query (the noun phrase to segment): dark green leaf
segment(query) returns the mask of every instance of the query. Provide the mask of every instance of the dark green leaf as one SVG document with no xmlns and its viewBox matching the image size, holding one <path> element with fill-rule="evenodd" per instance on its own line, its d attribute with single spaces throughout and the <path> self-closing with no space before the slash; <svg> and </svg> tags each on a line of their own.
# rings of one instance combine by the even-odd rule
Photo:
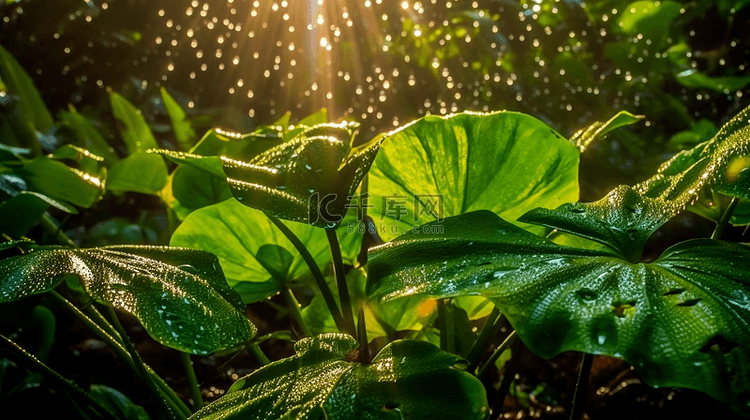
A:
<svg viewBox="0 0 750 420">
<path fill-rule="evenodd" d="M 690 69 L 681 72 L 676 75 L 676 80 L 684 86 L 692 88 L 704 88 L 723 93 L 732 93 L 745 88 L 750 84 L 750 76 L 725 76 L 711 77 L 694 69 Z"/>
<path fill-rule="evenodd" d="M 514 220 L 527 211 L 540 206 L 551 207 L 578 199 L 578 153 L 575 147 L 542 122 L 524 114 L 509 112 L 500 112 L 489 114 L 460 114 L 449 117 L 429 116 L 388 135 L 369 173 L 369 191 L 372 195 L 369 202 L 374 208 L 369 212 L 375 220 L 380 236 L 387 240 L 422 223 L 481 209 L 488 209 L 510 220 Z"/>
<path fill-rule="evenodd" d="M 606 252 L 560 246 L 521 229 L 485 210 L 444 220 L 444 234 L 424 235 L 409 233 L 371 251 L 368 290 L 371 295 L 388 299 L 420 293 L 439 298 L 463 295 L 480 295 L 490 298 L 509 320 L 527 346 L 542 357 L 550 357 L 561 352 L 571 350 L 622 357 L 634 366 L 646 382 L 654 386 L 681 386 L 700 390 L 746 413 L 750 413 L 750 250 L 746 245 L 704 239 L 685 242 L 671 247 L 654 263 L 631 263 Z"/>
<path fill-rule="evenodd" d="M 24 118 L 30 121 L 35 130 L 45 133 L 54 126 L 53 120 L 38 91 L 34 85 L 32 80 L 11 54 L 4 48 L 0 45 L 0 75 L 4 83 L 8 93 L 19 96 L 19 101 L 18 105 Z"/>
<path fill-rule="evenodd" d="M 137 152 L 124 159 L 119 161 L 112 166 L 107 175 L 106 185 L 106 189 L 112 191 L 130 191 L 148 194 L 158 194 L 164 187 L 167 183 L 168 173 L 164 160 L 156 154 Z"/>
<path fill-rule="evenodd" d="M 160 91 L 163 102 L 171 121 L 174 135 L 181 150 L 189 151 L 197 139 L 197 135 L 193 129 L 190 122 L 187 118 L 185 111 L 181 107 L 168 92 L 163 86 Z"/>
<path fill-rule="evenodd" d="M 200 209 L 190 214 L 176 230 L 171 239 L 171 245 L 206 250 L 211 252 L 217 256 L 229 282 L 241 295 L 245 302 L 255 302 L 266 298 L 278 292 L 286 282 L 307 278 L 309 270 L 295 248 L 273 224 L 263 212 L 246 207 L 232 198 L 221 203 Z M 300 239 L 315 259 L 321 270 L 325 271 L 331 262 L 330 251 L 325 232 L 309 225 L 294 223 L 285 223 Z M 355 232 L 349 233 L 340 228 L 337 233 L 342 247 L 342 253 L 346 262 L 351 263 L 355 261 L 360 249 L 362 235 Z M 283 254 L 292 256 L 291 260 L 285 257 L 279 260 L 280 248 L 287 251 Z M 275 252 L 269 252 L 269 245 L 278 246 Z M 271 273 L 268 268 L 273 268 L 277 273 Z M 280 280 L 275 274 L 280 274 L 284 277 Z"/>
<path fill-rule="evenodd" d="M 32 192 L 24 191 L 0 204 L 0 232 L 5 234 L 13 238 L 19 238 L 27 233 L 37 222 L 47 210 L 51 206 L 72 213 L 77 213 L 74 207 L 58 202 L 41 194 Z"/>
<path fill-rule="evenodd" d="M 130 155 L 139 152 L 144 152 L 150 149 L 158 148 L 158 145 L 145 119 L 139 110 L 126 99 L 117 93 L 110 90 L 109 93 L 112 110 L 114 115 L 121 125 L 120 133 Z"/>
<path fill-rule="evenodd" d="M 709 185 L 718 193 L 750 200 L 750 146 L 750 106 L 727 122 L 711 140 L 700 144 L 692 149 L 677 154 L 660 167 L 656 176 L 637 186 L 637 190 L 649 197 L 659 197 L 664 203 L 674 215 L 695 199 L 702 188 Z"/>
<path fill-rule="evenodd" d="M 314 420 L 377 419 L 418 419 L 439 418 L 443 420 L 485 419 L 488 409 L 484 388 L 478 380 L 458 367 L 464 362 L 457 356 L 440 350 L 432 344 L 420 341 L 402 340 L 390 343 L 367 365 L 355 364 L 357 341 L 348 336 L 339 334 L 328 334 L 301 340 L 295 346 L 296 355 L 268 365 L 236 382 L 227 395 L 196 413 L 190 420 L 223 420 L 247 418 Z"/>
<path fill-rule="evenodd" d="M 143 407 L 134 403 L 122 393 L 112 388 L 102 385 L 91 385 L 88 395 L 101 404 L 121 420 L 150 420 L 149 416 Z"/>
<path fill-rule="evenodd" d="M 217 258 L 208 252 L 179 248 L 136 246 L 115 246 L 109 247 L 81 249 L 43 248 L 0 260 L 0 303 L 12 301 L 54 289 L 66 275 L 76 275 L 88 294 L 99 301 L 134 315 L 154 339 L 167 346 L 183 351 L 203 355 L 247 341 L 255 335 L 256 329 L 245 317 L 240 297 L 227 285 Z"/>
<path fill-rule="evenodd" d="M 104 158 L 94 154 L 87 150 L 69 143 L 58 148 L 49 156 L 55 159 L 62 160 L 70 160 L 76 162 L 79 169 L 86 173 L 95 174 L 100 172 L 100 165 Z"/>
</svg>

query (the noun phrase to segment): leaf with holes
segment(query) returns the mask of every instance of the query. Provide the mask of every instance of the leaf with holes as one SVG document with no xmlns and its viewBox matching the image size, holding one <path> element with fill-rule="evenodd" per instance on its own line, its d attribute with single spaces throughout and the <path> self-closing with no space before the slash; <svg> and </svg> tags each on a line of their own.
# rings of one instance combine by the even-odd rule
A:
<svg viewBox="0 0 750 420">
<path fill-rule="evenodd" d="M 674 215 L 693 201 L 704 186 L 711 186 L 716 192 L 745 199 L 750 199 L 750 106 L 727 122 L 711 140 L 700 144 L 692 149 L 678 153 L 660 167 L 656 176 L 640 184 L 635 188 L 646 196 L 664 200 Z"/>
<path fill-rule="evenodd" d="M 614 252 L 561 246 L 523 230 L 487 211 L 481 211 L 443 220 L 443 234 L 408 233 L 370 252 L 368 294 L 387 300 L 420 293 L 438 298 L 466 295 L 480 295 L 491 299 L 505 315 L 529 348 L 544 358 L 570 350 L 621 357 L 636 367 L 645 382 L 653 386 L 680 386 L 700 390 L 728 404 L 738 411 L 750 414 L 750 249 L 746 245 L 705 239 L 693 240 L 673 246 L 653 263 L 630 263 Z"/>
<path fill-rule="evenodd" d="M 415 419 L 438 418 L 445 420 L 482 420 L 487 416 L 488 408 L 484 387 L 476 378 L 461 369 L 466 364 L 460 357 L 440 350 L 435 346 L 423 341 L 401 340 L 389 343 L 367 366 L 356 362 L 358 356 L 356 340 L 344 334 L 326 334 L 300 340 L 295 346 L 296 355 L 270 364 L 237 381 L 225 396 L 194 414 L 190 420 L 224 420 L 246 418 L 314 420 L 379 419 Z"/>
<path fill-rule="evenodd" d="M 488 114 L 459 114 L 448 117 L 428 116 L 388 135 L 369 173 L 370 204 L 374 207 L 370 212 L 380 225 L 378 233 L 387 241 L 419 224 L 475 210 L 488 209 L 509 220 L 514 220 L 527 211 L 540 206 L 552 207 L 578 199 L 578 154 L 576 147 L 539 120 L 529 116 L 512 112 L 500 112 Z"/>
<path fill-rule="evenodd" d="M 255 335 L 257 329 L 246 319 L 240 298 L 227 284 L 217 258 L 208 252 L 181 248 L 138 246 L 112 246 L 107 247 L 80 249 L 52 248 L 33 248 L 26 253 L 5 258 L 0 261 L 0 303 L 17 300 L 54 289 L 68 274 L 77 276 L 86 292 L 96 300 L 134 315 L 154 339 L 167 346 L 195 354 L 203 355 L 247 341 Z M 8 252 L 13 243 L 2 247 Z"/>
</svg>

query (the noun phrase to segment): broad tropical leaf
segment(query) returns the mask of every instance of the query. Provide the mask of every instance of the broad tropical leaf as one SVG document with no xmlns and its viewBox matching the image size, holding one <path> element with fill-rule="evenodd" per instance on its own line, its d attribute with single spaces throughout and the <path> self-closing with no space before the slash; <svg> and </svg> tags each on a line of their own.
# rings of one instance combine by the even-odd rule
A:
<svg viewBox="0 0 750 420">
<path fill-rule="evenodd" d="M 509 220 L 514 220 L 527 211 L 540 206 L 551 207 L 578 200 L 578 154 L 576 147 L 539 120 L 526 115 L 512 112 L 500 112 L 488 114 L 459 114 L 448 117 L 427 116 L 388 135 L 369 173 L 370 214 L 375 220 L 380 235 L 385 241 L 426 222 L 481 209 L 488 209 Z"/>
<path fill-rule="evenodd" d="M 307 279 L 309 271 L 302 258 L 294 247 L 263 212 L 242 205 L 233 198 L 198 210 L 188 215 L 172 236 L 170 245 L 210 251 L 218 257 L 229 282 L 247 303 L 262 300 L 275 294 L 289 281 Z M 331 255 L 325 232 L 309 225 L 286 222 L 287 227 L 303 242 L 322 270 L 326 271 L 330 265 Z M 349 263 L 355 262 L 361 246 L 362 235 L 356 232 L 348 233 L 344 228 L 337 231 L 345 261 Z"/>
<path fill-rule="evenodd" d="M 327 334 L 301 340 L 295 346 L 296 355 L 270 364 L 237 381 L 225 396 L 194 414 L 190 420 L 218 420 L 262 418 L 268 420 L 295 419 L 299 420 L 400 419 L 413 420 L 439 418 L 445 420 L 480 420 L 486 417 L 488 409 L 484 388 L 477 379 L 459 368 L 464 362 L 457 356 L 440 350 L 432 344 L 423 341 L 401 340 L 390 343 L 367 365 L 356 363 L 358 343 L 352 337 L 340 334 Z"/>
<path fill-rule="evenodd" d="M 106 185 L 106 189 L 112 191 L 130 191 L 148 194 L 157 194 L 163 189 L 167 182 L 168 176 L 168 172 L 164 160 L 157 155 L 141 152 L 137 152 L 115 163 L 110 169 L 107 175 Z"/>
<path fill-rule="evenodd" d="M 674 215 L 695 199 L 703 186 L 710 185 L 716 192 L 745 199 L 750 199 L 750 106 L 727 122 L 712 139 L 693 148 L 677 154 L 660 167 L 656 176 L 636 187 L 638 191 L 649 197 L 657 197 L 665 201 Z"/>
<path fill-rule="evenodd" d="M 510 321 L 524 342 L 537 354 L 548 357 L 570 350 L 621 357 L 635 366 L 644 380 L 652 386 L 681 386 L 700 390 L 728 404 L 740 412 L 750 413 L 750 249 L 746 245 L 705 239 L 688 241 L 671 247 L 654 263 L 631 263 L 608 251 L 561 246 L 523 230 L 487 211 L 482 211 L 447 219 L 441 223 L 445 233 L 428 235 L 409 233 L 370 251 L 368 294 L 385 299 L 422 294 L 440 298 L 463 295 L 480 295 L 490 298 Z"/>
<path fill-rule="evenodd" d="M 82 207 L 89 207 L 97 201 L 103 190 L 103 181 L 96 176 L 86 173 L 78 169 L 70 167 L 61 162 L 46 156 L 42 156 L 32 160 L 24 160 L 21 166 L 14 170 L 14 174 L 26 181 L 29 190 L 35 191 L 59 201 L 73 204 Z"/>
<path fill-rule="evenodd" d="M 0 260 L 0 303 L 17 300 L 53 289 L 68 275 L 76 275 L 86 292 L 96 300 L 134 315 L 154 339 L 167 346 L 191 353 L 203 355 L 247 341 L 255 335 L 257 329 L 246 319 L 240 297 L 228 286 L 216 257 L 207 252 L 181 248 L 138 246 L 113 246 L 108 247 L 81 249 L 51 248 L 32 248 L 25 253 Z M 4 244 L 5 253 L 18 243 Z"/>
</svg>

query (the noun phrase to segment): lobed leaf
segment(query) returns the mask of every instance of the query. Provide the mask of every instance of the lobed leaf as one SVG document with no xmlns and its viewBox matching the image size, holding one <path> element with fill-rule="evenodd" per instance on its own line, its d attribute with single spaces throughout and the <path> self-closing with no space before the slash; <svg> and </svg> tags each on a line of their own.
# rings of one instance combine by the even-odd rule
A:
<svg viewBox="0 0 750 420">
<path fill-rule="evenodd" d="M 370 365 L 355 364 L 357 344 L 356 340 L 344 334 L 326 334 L 300 340 L 295 346 L 296 355 L 270 364 L 236 382 L 227 395 L 194 414 L 190 420 L 223 420 L 247 418 L 314 420 L 375 419 L 405 419 L 410 420 L 436 418 L 447 420 L 484 419 L 489 411 L 483 386 L 476 378 L 458 368 L 463 362 L 459 357 L 442 351 L 433 345 L 422 341 L 401 340 L 390 343 L 375 357 Z"/>
<path fill-rule="evenodd" d="M 227 285 L 216 257 L 208 252 L 181 248 L 138 246 L 112 246 L 86 249 L 47 248 L 32 249 L 25 253 L 0 260 L 0 303 L 17 300 L 54 289 L 66 275 L 76 275 L 86 292 L 94 299 L 134 315 L 154 339 L 165 345 L 182 351 L 203 355 L 247 341 L 255 335 L 257 330 L 246 318 L 239 296 Z"/>
<path fill-rule="evenodd" d="M 632 364 L 647 383 L 653 386 L 680 386 L 700 390 L 744 413 L 750 413 L 750 249 L 747 245 L 703 239 L 689 241 L 673 246 L 654 263 L 631 263 L 607 251 L 561 246 L 523 230 L 487 211 L 480 211 L 442 221 L 444 233 L 428 235 L 409 233 L 370 251 L 368 294 L 387 300 L 419 293 L 438 298 L 466 295 L 480 295 L 491 299 L 509 320 L 527 346 L 542 357 L 550 357 L 569 350 L 620 357 Z"/>
</svg>

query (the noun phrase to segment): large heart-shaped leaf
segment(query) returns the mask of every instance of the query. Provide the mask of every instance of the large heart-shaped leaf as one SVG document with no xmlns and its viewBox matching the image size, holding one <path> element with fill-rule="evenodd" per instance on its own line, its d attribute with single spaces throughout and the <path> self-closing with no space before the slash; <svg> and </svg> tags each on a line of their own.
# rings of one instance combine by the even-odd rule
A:
<svg viewBox="0 0 750 420">
<path fill-rule="evenodd" d="M 704 186 L 709 185 L 719 193 L 750 200 L 750 146 L 750 106 L 727 122 L 711 140 L 700 144 L 692 149 L 678 153 L 660 167 L 656 176 L 645 182 L 638 185 L 637 189 L 648 197 L 658 197 L 669 204 L 671 211 L 675 214 L 686 205 L 693 201 Z"/>
<path fill-rule="evenodd" d="M 492 299 L 513 325 L 524 342 L 537 354 L 547 358 L 568 350 L 622 357 L 636 367 L 645 381 L 654 386 L 680 386 L 701 390 L 742 412 L 750 413 L 750 249 L 746 245 L 705 239 L 688 241 L 671 247 L 654 263 L 630 263 L 608 251 L 575 248 L 559 245 L 523 230 L 487 211 L 482 211 L 443 220 L 443 234 L 408 233 L 370 252 L 368 293 L 387 300 L 420 293 L 440 298 L 463 295 L 481 295 Z"/>
<path fill-rule="evenodd" d="M 578 200 L 578 153 L 576 147 L 539 120 L 526 115 L 512 112 L 498 112 L 489 114 L 459 114 L 448 117 L 428 116 L 388 135 L 369 173 L 369 191 L 372 195 L 369 201 L 381 238 L 391 239 L 419 224 L 480 209 L 488 209 L 509 220 L 514 220 L 527 211 L 540 206 L 551 207 Z"/>
<path fill-rule="evenodd" d="M 369 365 L 355 364 L 357 343 L 352 337 L 340 334 L 327 334 L 301 340 L 295 346 L 296 355 L 268 365 L 236 382 L 225 396 L 194 414 L 190 420 L 266 419 L 329 420 L 367 419 L 405 419 L 410 420 L 439 418 L 445 420 L 457 420 L 484 419 L 489 411 L 483 385 L 474 377 L 459 368 L 463 362 L 458 356 L 444 352 L 428 342 L 405 340 L 395 341 L 386 346 Z"/>
<path fill-rule="evenodd" d="M 242 205 L 233 198 L 220 203 L 197 210 L 187 216 L 171 237 L 171 245 L 205 250 L 217 255 L 229 282 L 242 297 L 246 303 L 259 301 L 275 294 L 289 281 L 307 278 L 309 270 L 299 253 L 280 231 L 263 212 Z M 322 270 L 326 271 L 331 262 L 329 245 L 324 231 L 308 225 L 296 223 L 284 223 L 303 242 Z M 349 263 L 355 262 L 361 246 L 362 234 L 339 229 L 337 233 L 341 244 L 343 257 Z M 291 258 L 279 257 L 279 249 L 271 253 L 269 246 L 276 246 L 286 251 Z"/>
<path fill-rule="evenodd" d="M 32 249 L 25 253 L 0 260 L 0 303 L 18 300 L 28 296 L 49 291 L 62 282 L 65 275 L 77 275 L 85 291 L 95 299 L 136 316 L 150 335 L 164 345 L 191 353 L 203 355 L 247 341 L 255 335 L 257 329 L 246 319 L 240 297 L 227 285 L 217 258 L 208 252 L 182 248 L 139 246 L 114 246 L 83 249 L 47 248 Z M 7 250 L 10 244 L 4 244 Z"/>
</svg>

